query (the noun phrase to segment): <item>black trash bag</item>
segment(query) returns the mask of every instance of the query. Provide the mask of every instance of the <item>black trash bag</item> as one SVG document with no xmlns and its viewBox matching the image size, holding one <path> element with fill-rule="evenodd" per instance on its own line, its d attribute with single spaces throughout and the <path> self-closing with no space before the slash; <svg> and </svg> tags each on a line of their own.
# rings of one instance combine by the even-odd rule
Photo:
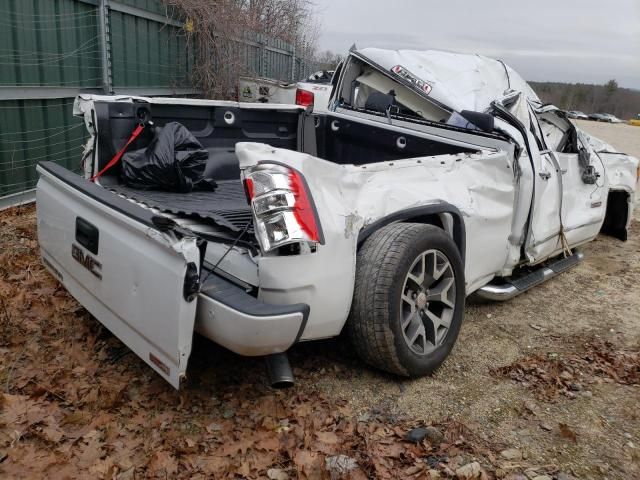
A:
<svg viewBox="0 0 640 480">
<path fill-rule="evenodd" d="M 160 129 L 156 129 L 154 138 L 147 148 L 127 153 L 122 158 L 122 179 L 127 186 L 138 189 L 172 191 L 186 193 L 196 190 L 213 190 L 216 186 L 215 180 L 205 179 L 204 174 L 208 160 L 209 154 L 188 129 L 178 122 L 170 122 Z"/>
</svg>

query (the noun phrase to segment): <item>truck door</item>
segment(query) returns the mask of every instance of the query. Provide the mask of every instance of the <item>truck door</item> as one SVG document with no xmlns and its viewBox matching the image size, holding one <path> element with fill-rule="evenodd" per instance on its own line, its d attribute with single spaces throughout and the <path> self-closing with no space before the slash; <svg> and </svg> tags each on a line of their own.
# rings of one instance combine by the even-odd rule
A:
<svg viewBox="0 0 640 480">
<path fill-rule="evenodd" d="M 556 159 L 560 173 L 562 193 L 561 215 L 563 232 L 569 246 L 573 246 L 593 239 L 600 230 L 605 216 L 607 195 L 606 178 L 603 165 L 595 152 L 589 153 L 590 149 L 588 145 L 583 143 L 575 126 L 554 107 L 546 107 L 537 113 L 546 148 Z"/>
<path fill-rule="evenodd" d="M 560 237 L 561 221 L 560 214 L 562 199 L 562 181 L 556 158 L 550 150 L 546 148 L 538 121 L 533 110 L 529 107 L 529 115 L 530 123 L 527 127 L 531 149 L 532 163 L 534 170 L 534 195 L 531 209 L 530 224 L 527 235 L 525 251 L 530 262 L 536 263 L 544 260 L 562 248 Z"/>
</svg>

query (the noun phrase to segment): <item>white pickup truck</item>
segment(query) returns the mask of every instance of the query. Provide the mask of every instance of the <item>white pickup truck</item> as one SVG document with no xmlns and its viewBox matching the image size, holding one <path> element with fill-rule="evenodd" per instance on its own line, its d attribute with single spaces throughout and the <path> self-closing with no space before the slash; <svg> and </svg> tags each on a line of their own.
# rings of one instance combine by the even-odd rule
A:
<svg viewBox="0 0 640 480">
<path fill-rule="evenodd" d="M 432 51 L 352 50 L 335 77 L 329 112 L 315 112 L 292 105 L 256 104 L 184 99 L 78 96 L 74 114 L 83 116 L 91 136 L 84 153 L 84 178 L 52 162 L 41 162 L 37 196 L 38 233 L 44 265 L 88 311 L 177 389 L 186 374 L 194 331 L 243 356 L 267 356 L 275 385 L 290 383 L 286 351 L 297 342 L 337 336 L 345 329 L 358 353 L 366 363 L 403 376 L 423 376 L 438 367 L 452 350 L 463 320 L 466 297 L 473 293 L 491 300 L 505 300 L 575 265 L 582 258 L 577 249 L 602 231 L 626 240 L 638 176 L 638 161 L 579 131 L 556 107 L 542 105 L 524 80 L 504 63 L 483 57 Z M 158 127 L 176 121 L 187 127 L 210 154 L 205 176 L 218 182 L 216 190 L 181 193 L 130 188 L 122 182 L 118 165 L 91 182 L 140 124 Z M 129 148 L 142 149 L 153 141 L 153 128 L 145 128 Z"/>
<path fill-rule="evenodd" d="M 332 79 L 335 72 L 330 69 L 316 72 L 303 81 L 295 83 L 284 83 L 270 79 L 251 77 L 240 77 L 238 88 L 240 101 L 247 103 L 284 103 L 301 105 L 305 107 L 313 105 L 315 113 L 326 111 L 332 91 Z"/>
</svg>

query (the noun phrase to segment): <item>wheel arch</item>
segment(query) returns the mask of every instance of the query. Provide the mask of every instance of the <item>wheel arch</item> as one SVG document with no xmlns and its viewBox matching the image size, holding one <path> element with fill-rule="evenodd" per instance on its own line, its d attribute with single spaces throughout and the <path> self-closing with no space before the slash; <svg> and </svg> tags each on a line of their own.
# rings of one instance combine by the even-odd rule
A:
<svg viewBox="0 0 640 480">
<path fill-rule="evenodd" d="M 628 191 L 621 189 L 610 189 L 608 193 L 607 206 L 604 221 L 601 229 L 601 233 L 626 241 L 628 237 L 628 229 L 632 208 L 631 202 L 632 196 Z"/>
<path fill-rule="evenodd" d="M 358 248 L 375 232 L 381 228 L 394 223 L 419 223 L 432 225 L 441 228 L 451 236 L 458 249 L 464 266 L 465 261 L 466 243 L 466 234 L 465 225 L 462 214 L 458 208 L 447 202 L 440 202 L 431 204 L 403 209 L 378 219 L 362 228 L 358 236 Z"/>
</svg>

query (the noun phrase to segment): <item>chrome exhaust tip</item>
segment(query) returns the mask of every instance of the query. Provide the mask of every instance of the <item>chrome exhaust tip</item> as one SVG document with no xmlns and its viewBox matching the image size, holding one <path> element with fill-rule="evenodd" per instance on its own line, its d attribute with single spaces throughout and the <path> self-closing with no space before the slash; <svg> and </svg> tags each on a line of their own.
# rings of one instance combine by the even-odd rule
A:
<svg viewBox="0 0 640 480">
<path fill-rule="evenodd" d="M 286 353 L 279 353 L 266 356 L 265 358 L 268 376 L 271 387 L 275 389 L 283 389 L 292 387 L 294 384 L 294 378 L 290 364 Z"/>
</svg>

